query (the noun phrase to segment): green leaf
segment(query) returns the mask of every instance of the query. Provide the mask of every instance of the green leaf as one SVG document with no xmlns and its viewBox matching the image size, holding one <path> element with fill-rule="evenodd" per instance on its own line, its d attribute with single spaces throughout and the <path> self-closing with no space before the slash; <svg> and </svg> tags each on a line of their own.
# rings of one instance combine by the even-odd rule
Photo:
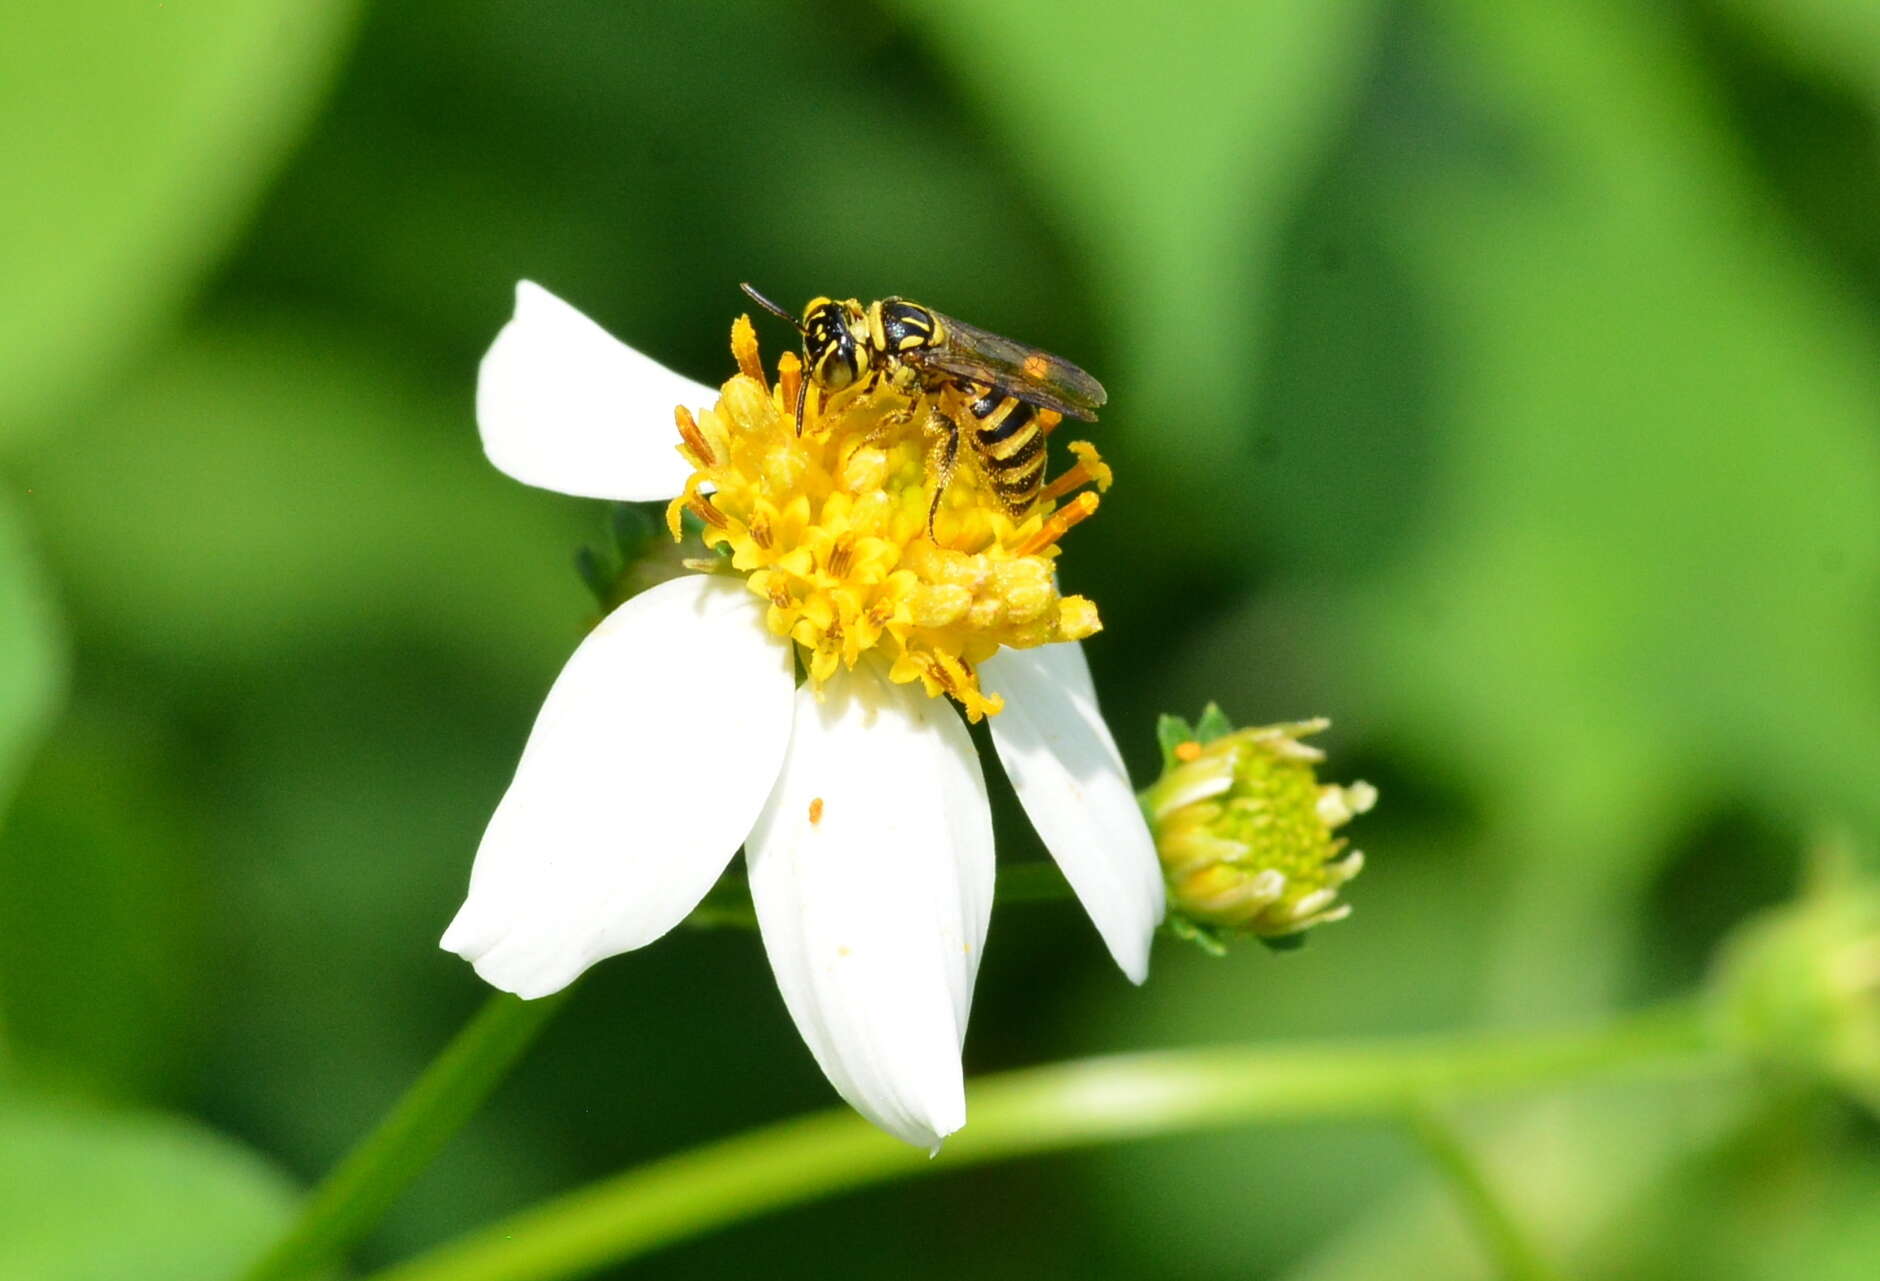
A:
<svg viewBox="0 0 1880 1281">
<path fill-rule="evenodd" d="M 246 1150 L 192 1122 L 158 1115 L 91 1113 L 10 1098 L 0 1100 L 0 1276 L 35 1281 L 206 1281 L 231 1276 L 284 1225 L 294 1196 L 286 1181 Z"/>
<path fill-rule="evenodd" d="M 1880 107 L 1880 7 L 1861 0 L 1721 0 L 1722 6 L 1735 11 L 1802 66 L 1818 68 L 1841 80 L 1849 91 L 1859 95 L 1870 107 Z"/>
<path fill-rule="evenodd" d="M 0 832 L 0 1015 L 14 1060 L 25 1075 L 71 1090 L 116 1099 L 148 1099 L 176 1091 L 200 1050 L 209 990 L 191 971 L 201 960 L 211 886 L 197 817 L 176 785 L 174 762 L 188 754 L 176 742 L 163 740 L 141 712 L 122 710 L 113 719 L 81 701 L 38 753 Z"/>
<path fill-rule="evenodd" d="M 62 677 L 62 656 L 51 602 L 11 500 L 0 491 L 0 808 L 2 812 L 18 772 L 54 706 Z"/>
<path fill-rule="evenodd" d="M 1871 763 L 1880 757 L 1880 614 L 1880 376 L 1871 321 L 1796 249 L 1732 146 L 1677 29 L 1653 12 L 1619 4 L 1552 3 L 1543 18 L 1486 0 L 1450 0 L 1440 70 L 1448 97 L 1500 146 L 1421 150 L 1378 195 L 1378 223 L 1442 315 L 1448 351 L 1425 413 L 1443 426 L 1445 487 L 1424 517 L 1428 534 L 1382 587 L 1357 598 L 1345 643 L 1363 656 L 1369 711 L 1437 756 L 1463 759 L 1489 795 L 1489 823 L 1530 872 L 1511 904 L 1508 938 L 1520 955 L 1495 969 L 1508 1005 L 1532 1011 L 1543 984 L 1572 973 L 1583 1001 L 1603 1001 L 1625 951 L 1609 935 L 1678 826 L 1719 797 L 1749 796 L 1800 826 L 1823 814 L 1880 830 Z"/>
<path fill-rule="evenodd" d="M 89 4 L 16 6 L 0 49 L 0 147 L 13 197 L 0 206 L 0 369 L 0 440 L 50 413 L 118 363 L 179 307 L 240 225 L 307 118 L 336 61 L 354 6 L 342 0 L 199 0 L 161 5 L 138 0 L 95 0 Z"/>
</svg>

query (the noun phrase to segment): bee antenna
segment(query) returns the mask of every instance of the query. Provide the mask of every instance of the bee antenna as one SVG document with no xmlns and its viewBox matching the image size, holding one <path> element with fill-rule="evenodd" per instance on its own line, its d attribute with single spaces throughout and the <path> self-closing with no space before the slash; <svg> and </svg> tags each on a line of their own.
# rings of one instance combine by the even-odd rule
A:
<svg viewBox="0 0 1880 1281">
<path fill-rule="evenodd" d="M 800 333 L 806 332 L 803 323 L 794 315 L 768 299 L 747 283 L 741 283 L 740 287 L 748 296 L 766 310 L 790 324 Z"/>
</svg>

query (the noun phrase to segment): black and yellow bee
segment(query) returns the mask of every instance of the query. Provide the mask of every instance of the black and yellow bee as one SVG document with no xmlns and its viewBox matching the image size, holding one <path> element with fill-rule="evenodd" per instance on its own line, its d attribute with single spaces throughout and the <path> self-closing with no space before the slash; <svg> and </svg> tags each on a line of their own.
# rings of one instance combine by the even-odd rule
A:
<svg viewBox="0 0 1880 1281">
<path fill-rule="evenodd" d="M 910 422 L 924 399 L 929 407 L 925 428 L 932 440 L 930 526 L 957 463 L 962 429 L 990 488 L 1013 519 L 1022 519 L 1035 504 L 1043 484 L 1046 456 L 1040 409 L 1091 421 L 1108 396 L 1099 382 L 1071 362 L 951 318 L 905 298 L 891 297 L 862 306 L 857 300 L 813 299 L 800 320 L 746 284 L 741 287 L 756 302 L 803 334 L 806 377 L 796 401 L 796 424 L 800 435 L 809 383 L 814 382 L 827 396 L 860 383 L 863 394 L 884 383 L 908 398 L 908 406 L 887 416 L 889 425 Z"/>
</svg>

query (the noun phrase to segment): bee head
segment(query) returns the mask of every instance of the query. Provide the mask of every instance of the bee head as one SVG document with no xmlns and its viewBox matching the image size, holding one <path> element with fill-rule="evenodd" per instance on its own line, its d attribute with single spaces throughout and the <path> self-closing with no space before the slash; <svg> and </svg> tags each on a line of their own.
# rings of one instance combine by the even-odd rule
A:
<svg viewBox="0 0 1880 1281">
<path fill-rule="evenodd" d="M 802 324 L 806 360 L 811 378 L 827 391 L 839 391 L 854 382 L 862 371 L 867 341 L 866 317 L 855 301 L 838 302 L 823 297 L 811 301 L 805 311 Z"/>
</svg>

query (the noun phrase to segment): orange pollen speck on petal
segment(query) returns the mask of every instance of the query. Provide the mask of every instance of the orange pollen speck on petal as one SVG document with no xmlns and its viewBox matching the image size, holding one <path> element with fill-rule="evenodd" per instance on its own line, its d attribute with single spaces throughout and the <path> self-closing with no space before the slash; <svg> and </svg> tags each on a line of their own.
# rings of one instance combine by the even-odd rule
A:
<svg viewBox="0 0 1880 1281">
<path fill-rule="evenodd" d="M 823 816 L 825 805 L 823 798 L 817 797 L 811 800 L 808 807 L 808 819 L 811 824 L 819 824 Z"/>
<path fill-rule="evenodd" d="M 1173 751 L 1174 757 L 1180 762 L 1189 763 L 1199 759 L 1202 753 L 1202 744 L 1194 740 L 1187 740 L 1176 745 Z"/>
<path fill-rule="evenodd" d="M 998 713 L 1003 701 L 979 688 L 978 667 L 997 652 L 1083 639 L 1101 628 L 1092 602 L 1058 592 L 1059 540 L 1097 508 L 1094 492 L 1067 497 L 1077 485 L 1107 486 L 1109 471 L 1083 441 L 1072 444 L 1075 463 L 1029 510 L 1014 514 L 966 449 L 939 495 L 929 410 L 952 416 L 967 412 L 956 391 L 911 396 L 888 383 L 866 384 L 826 397 L 810 383 L 795 352 L 778 360 L 775 381 L 764 378 L 753 331 L 742 317 L 732 332 L 738 370 L 710 410 L 676 416 L 683 453 L 696 468 L 667 515 L 676 532 L 683 511 L 695 513 L 718 572 L 738 572 L 767 604 L 766 629 L 796 645 L 810 687 L 867 661 L 894 683 L 918 683 L 930 697 L 952 697 L 971 720 Z M 802 433 L 797 432 L 798 398 L 804 388 Z"/>
</svg>

